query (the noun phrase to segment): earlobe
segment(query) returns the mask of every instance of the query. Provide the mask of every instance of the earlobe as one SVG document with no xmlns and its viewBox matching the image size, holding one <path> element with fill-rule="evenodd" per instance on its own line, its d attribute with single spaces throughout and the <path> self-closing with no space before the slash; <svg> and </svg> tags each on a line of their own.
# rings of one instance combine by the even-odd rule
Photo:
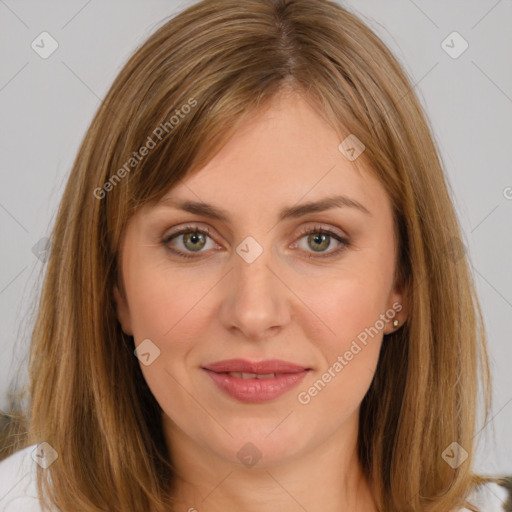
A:
<svg viewBox="0 0 512 512">
<path fill-rule="evenodd" d="M 399 329 L 406 321 L 408 313 L 408 302 L 403 289 L 397 289 L 391 294 L 386 315 L 388 318 L 384 332 L 384 334 L 390 334 Z"/>
<path fill-rule="evenodd" d="M 128 335 L 132 336 L 133 334 L 131 323 L 130 314 L 128 306 L 126 299 L 120 292 L 116 284 L 113 289 L 113 293 L 114 299 L 116 306 L 117 317 L 121 325 L 123 332 Z"/>
</svg>

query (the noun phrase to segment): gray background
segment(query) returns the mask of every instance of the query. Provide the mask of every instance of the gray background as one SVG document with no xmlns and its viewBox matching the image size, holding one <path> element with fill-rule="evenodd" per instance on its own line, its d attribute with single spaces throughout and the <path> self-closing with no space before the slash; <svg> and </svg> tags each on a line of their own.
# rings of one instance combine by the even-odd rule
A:
<svg viewBox="0 0 512 512">
<path fill-rule="evenodd" d="M 512 0 L 435 0 L 351 1 L 341 3 L 358 14 L 388 45 L 408 71 L 431 122 L 453 192 L 486 322 L 494 383 L 494 408 L 491 421 L 482 428 L 476 468 L 483 472 L 512 474 L 512 345 L 509 334 L 512 326 L 512 168 Z M 7 392 L 16 375 L 22 384 L 32 319 L 29 309 L 37 302 L 39 290 L 37 277 L 42 264 L 31 249 L 49 233 L 66 180 L 83 135 L 107 90 L 132 51 L 167 18 L 191 4 L 184 1 L 54 1 L 0 0 L 0 109 L 1 186 L 0 193 L 0 237 L 2 263 L 0 269 L 1 340 L 0 351 L 0 408 L 7 407 Z M 60 46 L 51 56 L 44 60 L 30 46 L 44 30 L 50 33 Z M 455 30 L 470 44 L 467 50 L 454 59 L 441 47 L 444 40 Z M 461 41 L 447 39 L 456 52 Z"/>
</svg>

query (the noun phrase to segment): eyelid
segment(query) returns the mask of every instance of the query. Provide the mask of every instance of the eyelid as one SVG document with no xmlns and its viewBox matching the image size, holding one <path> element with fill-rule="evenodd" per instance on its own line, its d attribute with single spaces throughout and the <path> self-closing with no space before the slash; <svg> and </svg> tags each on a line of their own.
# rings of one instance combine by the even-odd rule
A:
<svg viewBox="0 0 512 512">
<path fill-rule="evenodd" d="M 190 223 L 186 223 L 175 228 L 171 228 L 170 232 L 166 231 L 161 240 L 167 240 L 173 236 L 184 231 L 204 231 L 208 236 L 212 237 L 212 233 L 217 233 L 208 225 L 197 222 Z M 338 227 L 332 226 L 322 226 L 320 222 L 311 222 L 307 225 L 301 227 L 297 236 L 301 237 L 313 230 L 326 231 L 330 231 L 342 238 L 348 241 L 349 235 Z"/>
<path fill-rule="evenodd" d="M 299 233 L 299 237 L 300 237 L 311 232 L 328 232 L 333 234 L 347 241 L 348 241 L 349 237 L 345 232 L 338 228 L 330 226 L 326 227 L 319 224 L 321 223 L 313 223 L 313 225 L 303 226 Z"/>
<path fill-rule="evenodd" d="M 204 231 L 210 236 L 213 230 L 209 226 L 205 225 L 204 226 L 200 223 L 193 223 L 181 225 L 170 230 L 166 231 L 162 238 L 164 239 L 168 239 L 173 236 L 184 231 Z"/>
</svg>

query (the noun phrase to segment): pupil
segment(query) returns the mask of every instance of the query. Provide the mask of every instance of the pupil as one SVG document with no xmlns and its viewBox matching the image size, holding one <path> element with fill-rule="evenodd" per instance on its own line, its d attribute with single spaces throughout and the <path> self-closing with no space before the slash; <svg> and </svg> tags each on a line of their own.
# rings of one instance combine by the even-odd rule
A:
<svg viewBox="0 0 512 512">
<path fill-rule="evenodd" d="M 327 240 L 328 236 L 329 235 L 319 234 L 313 235 L 312 234 L 310 238 L 315 242 L 313 243 L 320 245 Z M 325 249 L 325 242 L 324 245 L 323 249 Z"/>
<path fill-rule="evenodd" d="M 191 242 L 191 247 L 193 250 L 195 246 L 196 250 L 199 247 L 200 248 L 201 237 L 204 236 L 200 233 L 191 233 L 193 234 L 188 234 L 186 237 L 186 243 Z M 199 242 L 199 245 L 196 243 Z"/>
</svg>

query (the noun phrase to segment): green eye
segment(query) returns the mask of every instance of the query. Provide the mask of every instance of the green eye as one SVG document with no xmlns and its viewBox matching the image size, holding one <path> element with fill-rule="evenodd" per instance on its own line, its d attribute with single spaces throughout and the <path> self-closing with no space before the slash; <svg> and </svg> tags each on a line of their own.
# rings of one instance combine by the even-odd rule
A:
<svg viewBox="0 0 512 512">
<path fill-rule="evenodd" d="M 183 243 L 187 249 L 194 251 L 198 251 L 202 249 L 206 245 L 205 234 L 198 232 L 194 232 L 192 233 L 188 233 L 184 234 L 183 239 Z"/>
<path fill-rule="evenodd" d="M 208 238 L 212 240 L 209 229 L 195 226 L 186 226 L 177 232 L 172 234 L 165 238 L 162 242 L 169 250 L 180 257 L 187 258 L 192 258 L 199 257 L 201 252 L 208 252 L 202 250 L 207 246 Z M 314 228 L 310 228 L 301 233 L 299 241 L 307 238 L 307 248 L 303 249 L 305 253 L 310 252 L 309 258 L 315 258 L 330 257 L 339 253 L 349 245 L 349 240 L 330 230 L 315 226 Z M 335 250 L 327 251 L 334 239 L 340 245 Z M 170 243 L 181 239 L 182 248 L 171 247 Z M 311 253 L 318 253 L 316 255 Z"/>
<path fill-rule="evenodd" d="M 318 256 L 314 255 L 310 255 L 309 258 L 324 257 L 330 257 L 336 255 L 345 249 L 349 245 L 349 241 L 335 232 L 316 226 L 315 227 L 306 229 L 299 240 L 301 240 L 307 236 L 307 247 L 312 249 L 313 252 L 318 253 Z M 339 244 L 339 247 L 330 251 L 326 251 L 330 246 L 333 239 Z M 307 249 L 304 250 L 308 253 Z"/>
</svg>

